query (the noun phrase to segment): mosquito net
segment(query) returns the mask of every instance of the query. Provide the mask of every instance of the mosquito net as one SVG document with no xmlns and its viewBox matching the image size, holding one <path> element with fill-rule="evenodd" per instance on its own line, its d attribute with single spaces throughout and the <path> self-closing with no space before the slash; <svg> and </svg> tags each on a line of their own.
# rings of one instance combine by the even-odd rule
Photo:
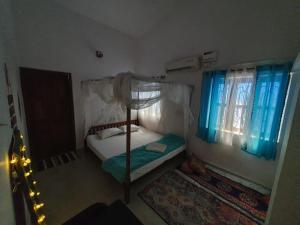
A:
<svg viewBox="0 0 300 225">
<path fill-rule="evenodd" d="M 191 116 L 190 111 L 190 105 L 191 87 L 183 84 L 179 84 L 164 82 L 158 82 L 148 78 L 139 76 L 129 72 L 119 74 L 113 78 L 94 81 L 89 81 L 83 82 L 83 89 L 85 117 L 85 135 L 91 126 L 106 123 L 126 120 L 125 108 L 129 108 L 138 111 L 133 111 L 132 116 L 132 120 L 138 116 L 140 123 L 147 128 L 162 133 L 172 132 L 187 136 L 188 129 Z"/>
</svg>

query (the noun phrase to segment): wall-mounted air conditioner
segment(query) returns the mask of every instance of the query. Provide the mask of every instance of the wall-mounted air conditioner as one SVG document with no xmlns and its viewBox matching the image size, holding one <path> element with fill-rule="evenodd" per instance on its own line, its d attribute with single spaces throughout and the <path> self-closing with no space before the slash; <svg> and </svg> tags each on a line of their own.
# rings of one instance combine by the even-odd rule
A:
<svg viewBox="0 0 300 225">
<path fill-rule="evenodd" d="M 200 57 L 198 56 L 194 56 L 196 57 L 189 57 L 176 60 L 166 63 L 166 71 L 167 73 L 184 70 L 193 71 L 198 71 L 200 68 Z"/>
</svg>

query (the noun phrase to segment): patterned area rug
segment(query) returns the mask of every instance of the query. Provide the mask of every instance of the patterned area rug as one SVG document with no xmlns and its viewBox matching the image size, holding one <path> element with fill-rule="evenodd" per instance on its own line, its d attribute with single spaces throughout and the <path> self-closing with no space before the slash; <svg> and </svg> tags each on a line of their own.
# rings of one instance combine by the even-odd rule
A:
<svg viewBox="0 0 300 225">
<path fill-rule="evenodd" d="M 79 158 L 78 154 L 74 151 L 70 151 L 62 154 L 45 159 L 40 161 L 35 165 L 38 172 L 42 171 L 69 163 L 70 162 L 74 161 Z"/>
<path fill-rule="evenodd" d="M 268 196 L 262 194 L 254 190 L 244 186 L 225 177 L 209 169 L 208 168 L 206 174 L 202 175 L 192 174 L 184 174 L 196 182 L 203 187 L 208 189 L 213 192 L 217 194 L 225 200 L 249 214 L 253 217 L 259 220 L 263 221 L 265 220 L 268 208 Z"/>
<path fill-rule="evenodd" d="M 256 225 L 264 223 L 246 214 L 237 207 L 234 207 L 226 201 L 224 201 L 216 194 L 198 186 L 184 177 L 179 171 L 169 171 L 146 187 L 139 195 L 144 201 L 148 205 L 169 225 Z"/>
</svg>

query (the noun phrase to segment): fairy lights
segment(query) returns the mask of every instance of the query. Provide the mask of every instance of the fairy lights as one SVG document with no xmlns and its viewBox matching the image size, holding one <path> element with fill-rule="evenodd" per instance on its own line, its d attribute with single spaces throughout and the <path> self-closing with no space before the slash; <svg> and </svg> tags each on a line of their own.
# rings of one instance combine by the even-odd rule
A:
<svg viewBox="0 0 300 225">
<path fill-rule="evenodd" d="M 43 207 L 44 205 L 44 203 L 39 203 L 41 204 L 34 204 L 34 210 L 36 211 Z"/>
<path fill-rule="evenodd" d="M 18 158 L 15 156 L 13 156 L 10 162 L 12 164 L 16 164 L 18 162 Z"/>
<path fill-rule="evenodd" d="M 46 225 L 46 216 L 43 214 L 42 209 L 45 204 L 41 202 L 39 198 L 40 194 L 36 189 L 37 181 L 32 177 L 33 171 L 31 165 L 31 160 L 27 151 L 27 147 L 23 143 L 23 136 L 24 135 L 20 134 L 16 136 L 16 141 L 17 145 L 13 154 L 10 160 L 10 162 L 12 169 L 12 173 L 16 174 L 15 179 L 19 180 L 15 182 L 22 182 L 20 186 L 23 191 L 28 193 L 27 197 L 26 197 L 28 204 L 32 207 L 30 211 L 32 215 L 34 215 L 36 219 L 36 224 Z M 15 131 L 18 132 L 20 131 Z"/>
<path fill-rule="evenodd" d="M 43 223 L 46 217 L 44 216 L 46 215 L 42 215 L 38 217 L 38 222 L 39 224 Z"/>
<path fill-rule="evenodd" d="M 24 144 L 21 149 L 21 152 L 25 152 L 26 150 L 26 146 Z"/>
<path fill-rule="evenodd" d="M 29 195 L 30 197 L 34 197 L 35 196 L 35 192 L 31 190 L 30 189 Z"/>
<path fill-rule="evenodd" d="M 30 172 L 25 172 L 24 175 L 26 177 L 30 176 Z"/>
<path fill-rule="evenodd" d="M 32 161 L 28 158 L 23 160 L 23 165 L 24 167 L 28 166 L 31 162 Z"/>
</svg>

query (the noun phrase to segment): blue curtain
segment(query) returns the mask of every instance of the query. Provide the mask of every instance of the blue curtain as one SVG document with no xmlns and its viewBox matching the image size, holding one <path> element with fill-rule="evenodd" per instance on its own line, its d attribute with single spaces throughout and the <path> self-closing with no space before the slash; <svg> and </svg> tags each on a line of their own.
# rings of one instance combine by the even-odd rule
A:
<svg viewBox="0 0 300 225">
<path fill-rule="evenodd" d="M 285 65 L 279 65 L 261 66 L 257 67 L 257 70 L 255 92 L 253 104 L 253 109 L 250 124 L 248 128 L 248 136 L 245 144 L 242 149 L 254 155 L 268 159 L 276 159 L 276 151 L 278 135 L 287 90 L 289 79 L 290 64 Z"/>
<path fill-rule="evenodd" d="M 216 142 L 215 141 L 216 132 L 218 120 L 218 116 L 220 112 L 220 105 L 222 100 L 222 96 L 224 87 L 226 71 L 221 70 L 219 71 L 214 71 L 204 72 L 203 75 L 201 93 L 201 100 L 199 117 L 198 124 L 198 129 L 197 136 L 206 141 L 210 143 Z"/>
</svg>

